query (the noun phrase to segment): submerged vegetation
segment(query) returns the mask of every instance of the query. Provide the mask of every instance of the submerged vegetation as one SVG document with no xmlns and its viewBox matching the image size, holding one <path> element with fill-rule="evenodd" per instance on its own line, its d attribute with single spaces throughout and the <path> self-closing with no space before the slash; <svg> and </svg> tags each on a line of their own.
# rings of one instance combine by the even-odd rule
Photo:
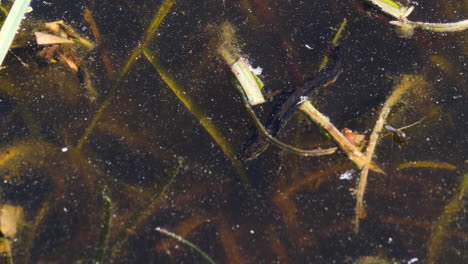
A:
<svg viewBox="0 0 468 264">
<path fill-rule="evenodd" d="M 467 258 L 462 251 L 467 241 L 465 211 L 467 192 L 465 118 L 467 90 L 465 22 L 438 24 L 407 20 L 413 8 L 390 0 L 353 1 L 345 10 L 341 0 L 322 3 L 316 19 L 308 13 L 320 3 L 290 3 L 286 1 L 200 1 L 195 4 L 176 0 L 99 2 L 82 0 L 82 14 L 46 20 L 35 11 L 25 19 L 14 40 L 2 44 L 10 48 L 0 73 L 0 253 L 5 263 L 305 263 L 455 263 Z M 378 21 L 378 11 L 387 15 L 406 33 L 404 40 Z M 11 1 L 1 6 L 2 20 L 9 16 Z M 53 3 L 60 10 L 70 6 Z"/>
</svg>

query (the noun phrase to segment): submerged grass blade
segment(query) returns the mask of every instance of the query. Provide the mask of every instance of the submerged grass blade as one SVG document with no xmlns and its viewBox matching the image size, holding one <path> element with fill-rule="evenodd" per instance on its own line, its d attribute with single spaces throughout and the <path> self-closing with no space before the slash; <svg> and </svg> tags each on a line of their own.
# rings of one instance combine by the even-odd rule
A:
<svg viewBox="0 0 468 264">
<path fill-rule="evenodd" d="M 198 252 L 208 263 L 212 264 L 216 264 L 216 262 L 207 254 L 195 245 L 189 241 L 185 239 L 180 236 L 162 228 L 158 227 L 155 230 L 163 234 L 173 238 L 186 245 L 192 249 Z"/>
<path fill-rule="evenodd" d="M 115 244 L 109 249 L 110 257 L 112 257 L 115 251 L 118 250 L 127 239 L 129 233 L 128 230 L 134 230 L 139 221 L 145 216 L 145 214 L 151 207 L 154 203 L 161 195 L 165 193 L 165 192 L 173 182 L 183 166 L 183 159 L 179 158 L 177 166 L 163 185 L 162 183 L 154 192 L 150 198 L 135 211 L 132 215 L 129 220 L 122 229 L 117 236 Z"/>
<path fill-rule="evenodd" d="M 172 6 L 175 2 L 175 0 L 165 0 L 162 4 L 159 9 L 156 13 L 151 22 L 150 25 L 145 32 L 142 40 L 140 44 L 132 51 L 130 56 L 127 61 L 127 62 L 121 72 L 120 77 L 121 78 L 130 70 L 136 60 L 143 50 L 143 49 L 147 47 L 150 42 L 153 38 L 156 32 L 163 20 L 171 9 Z"/>
<path fill-rule="evenodd" d="M 452 198 L 448 204 L 446 205 L 442 214 L 439 218 L 437 222 L 433 224 L 431 235 L 428 244 L 428 256 L 427 263 L 442 263 L 438 262 L 438 258 L 444 245 L 448 233 L 449 224 L 454 221 L 454 217 L 463 210 L 466 210 L 465 205 L 467 201 L 465 198 L 467 194 L 468 190 L 468 172 L 463 177 L 462 181 L 457 191 Z"/>
<path fill-rule="evenodd" d="M 31 0 L 16 0 L 11 8 L 7 17 L 1 29 L 0 34 L 0 66 L 1 66 L 6 55 L 17 31 L 30 3 Z"/>
<path fill-rule="evenodd" d="M 348 19 L 344 18 L 333 38 L 331 42 L 334 48 L 339 46 L 339 41 L 342 36 L 343 33 L 346 25 L 347 24 L 347 20 Z M 320 72 L 321 71 L 326 67 L 329 61 L 329 56 L 327 55 L 325 55 L 320 63 L 318 71 Z"/>
<path fill-rule="evenodd" d="M 104 205 L 102 215 L 102 229 L 97 247 L 95 259 L 93 263 L 103 263 L 105 257 L 107 252 L 106 251 L 108 244 L 108 240 L 111 226 L 112 206 L 112 202 L 110 198 L 105 193 L 105 189 L 103 192 Z"/>
<path fill-rule="evenodd" d="M 76 149 L 81 150 L 84 144 L 95 127 L 97 123 L 104 111 L 117 93 L 120 87 L 120 84 L 125 75 L 132 67 L 138 57 L 141 53 L 143 48 L 145 48 L 153 38 L 155 34 L 161 23 L 168 13 L 175 2 L 175 0 L 165 0 L 156 13 L 152 20 L 151 24 L 145 32 L 142 39 L 141 43 L 134 49 L 129 57 L 118 78 L 113 82 L 112 89 L 106 98 L 101 105 L 85 131 L 77 144 Z"/>
<path fill-rule="evenodd" d="M 33 248 L 35 238 L 41 225 L 43 224 L 43 221 L 49 209 L 49 201 L 45 201 L 42 206 L 39 210 L 32 224 L 28 227 L 27 234 L 24 239 L 24 247 L 22 250 L 23 253 L 20 257 L 19 255 L 20 259 L 17 263 L 24 263 L 26 264 L 31 262 L 30 257 L 31 253 L 31 249 Z"/>
<path fill-rule="evenodd" d="M 237 159 L 235 150 L 212 120 L 208 118 L 204 110 L 199 105 L 195 103 L 185 90 L 179 85 L 171 74 L 165 70 L 155 58 L 151 51 L 144 48 L 143 52 L 147 59 L 153 66 L 163 80 L 187 109 L 192 114 L 193 114 L 207 132 L 222 150 L 234 166 L 246 187 L 250 187 L 247 177 L 245 169 L 242 163 Z"/>
<path fill-rule="evenodd" d="M 458 167 L 454 165 L 446 162 L 430 161 L 413 161 L 409 162 L 401 163 L 398 167 L 398 169 L 419 168 L 428 168 L 439 169 L 454 170 Z"/>
</svg>

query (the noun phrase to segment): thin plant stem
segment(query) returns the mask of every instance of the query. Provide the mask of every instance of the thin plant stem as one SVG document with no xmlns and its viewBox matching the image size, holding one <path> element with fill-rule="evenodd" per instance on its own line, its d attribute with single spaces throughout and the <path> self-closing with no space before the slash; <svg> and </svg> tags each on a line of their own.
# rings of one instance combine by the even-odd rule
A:
<svg viewBox="0 0 468 264">
<path fill-rule="evenodd" d="M 175 2 L 175 0 L 165 0 L 155 14 L 150 25 L 144 34 L 141 42 L 132 52 L 127 61 L 122 69 L 120 74 L 118 78 L 113 82 L 112 88 L 106 98 L 101 105 L 88 126 L 80 139 L 76 146 L 77 151 L 81 150 L 84 144 L 87 140 L 89 136 L 94 129 L 98 121 L 102 115 L 104 111 L 118 92 L 121 82 L 126 74 L 131 69 L 139 55 L 141 54 L 143 48 L 147 46 L 153 38 L 155 34 L 161 23 L 168 13 Z"/>
<path fill-rule="evenodd" d="M 387 99 L 383 106 L 378 119 L 371 134 L 365 153 L 365 159 L 371 161 L 380 135 L 385 124 L 387 118 L 393 106 L 400 100 L 401 96 L 416 84 L 424 82 L 421 77 L 409 75 L 404 75 L 396 86 L 391 94 Z M 354 232 L 359 232 L 359 219 L 365 217 L 365 209 L 363 203 L 365 190 L 366 188 L 369 169 L 369 165 L 365 164 L 361 171 L 359 182 L 357 187 L 355 211 Z"/>
<path fill-rule="evenodd" d="M 237 159 L 235 150 L 226 138 L 211 119 L 207 116 L 205 112 L 188 94 L 177 82 L 173 76 L 168 72 L 162 66 L 155 58 L 152 52 L 144 48 L 143 53 L 150 63 L 151 63 L 162 79 L 173 92 L 186 108 L 200 123 L 221 149 L 231 162 L 239 175 L 243 183 L 247 188 L 250 186 L 245 169 L 242 163 Z"/>
<path fill-rule="evenodd" d="M 113 88 L 109 94 L 105 99 L 101 105 L 83 134 L 76 146 L 76 150 L 79 151 L 81 150 L 84 144 L 95 127 L 100 118 L 107 107 L 117 92 L 119 85 L 120 87 L 119 82 L 115 82 L 113 86 Z"/>
<path fill-rule="evenodd" d="M 208 263 L 212 264 L 216 264 L 216 262 L 207 254 L 199 248 L 194 244 L 180 236 L 165 229 L 158 227 L 155 230 L 165 235 L 175 239 L 180 242 L 186 245 L 200 254 Z"/>
</svg>

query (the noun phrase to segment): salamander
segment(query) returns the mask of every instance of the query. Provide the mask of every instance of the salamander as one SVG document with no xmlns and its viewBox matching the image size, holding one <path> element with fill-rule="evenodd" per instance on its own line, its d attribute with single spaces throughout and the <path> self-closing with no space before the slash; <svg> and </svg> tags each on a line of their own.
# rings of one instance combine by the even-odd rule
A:
<svg viewBox="0 0 468 264">
<path fill-rule="evenodd" d="M 307 96 L 313 92 L 317 88 L 326 86 L 336 81 L 337 78 L 341 72 L 342 64 L 342 57 L 340 56 L 339 47 L 331 47 L 330 45 L 327 54 L 329 58 L 329 61 L 326 67 L 302 85 L 294 89 L 286 95 L 284 99 L 277 103 L 269 115 L 265 127 L 272 137 L 276 137 L 285 126 L 291 118 L 297 112 L 298 104 L 303 96 Z M 238 154 L 238 158 L 243 161 L 255 159 L 269 147 L 270 142 L 257 132 L 243 147 Z"/>
</svg>

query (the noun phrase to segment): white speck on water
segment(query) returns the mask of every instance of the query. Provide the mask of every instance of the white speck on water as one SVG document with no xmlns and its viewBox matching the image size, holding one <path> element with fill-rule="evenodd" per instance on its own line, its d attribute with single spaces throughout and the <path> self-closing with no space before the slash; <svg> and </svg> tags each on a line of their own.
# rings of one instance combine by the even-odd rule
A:
<svg viewBox="0 0 468 264">
<path fill-rule="evenodd" d="M 304 45 L 307 49 L 312 50 L 313 48 L 307 44 Z"/>
<path fill-rule="evenodd" d="M 300 101 L 296 104 L 299 105 L 308 100 L 310 98 L 307 96 L 301 96 L 300 99 Z"/>
<path fill-rule="evenodd" d="M 66 147 L 64 147 L 62 148 L 61 149 L 62 152 L 67 152 L 68 150 L 68 148 Z"/>
<path fill-rule="evenodd" d="M 65 207 L 63 208 L 64 212 L 68 212 L 68 209 Z"/>
<path fill-rule="evenodd" d="M 339 176 L 339 179 L 342 180 L 351 180 L 353 177 L 353 175 L 355 171 L 354 169 L 349 169 L 351 170 L 346 171 Z"/>
<path fill-rule="evenodd" d="M 259 66 L 255 68 L 253 68 L 253 67 L 249 65 L 249 68 L 251 72 L 257 76 L 262 74 L 263 69 Z"/>
<path fill-rule="evenodd" d="M 250 230 L 250 234 L 254 234 L 256 232 L 254 230 Z"/>
<path fill-rule="evenodd" d="M 417 262 L 418 260 L 418 258 L 414 258 L 410 259 L 407 263 L 408 264 L 412 264 Z"/>
</svg>

